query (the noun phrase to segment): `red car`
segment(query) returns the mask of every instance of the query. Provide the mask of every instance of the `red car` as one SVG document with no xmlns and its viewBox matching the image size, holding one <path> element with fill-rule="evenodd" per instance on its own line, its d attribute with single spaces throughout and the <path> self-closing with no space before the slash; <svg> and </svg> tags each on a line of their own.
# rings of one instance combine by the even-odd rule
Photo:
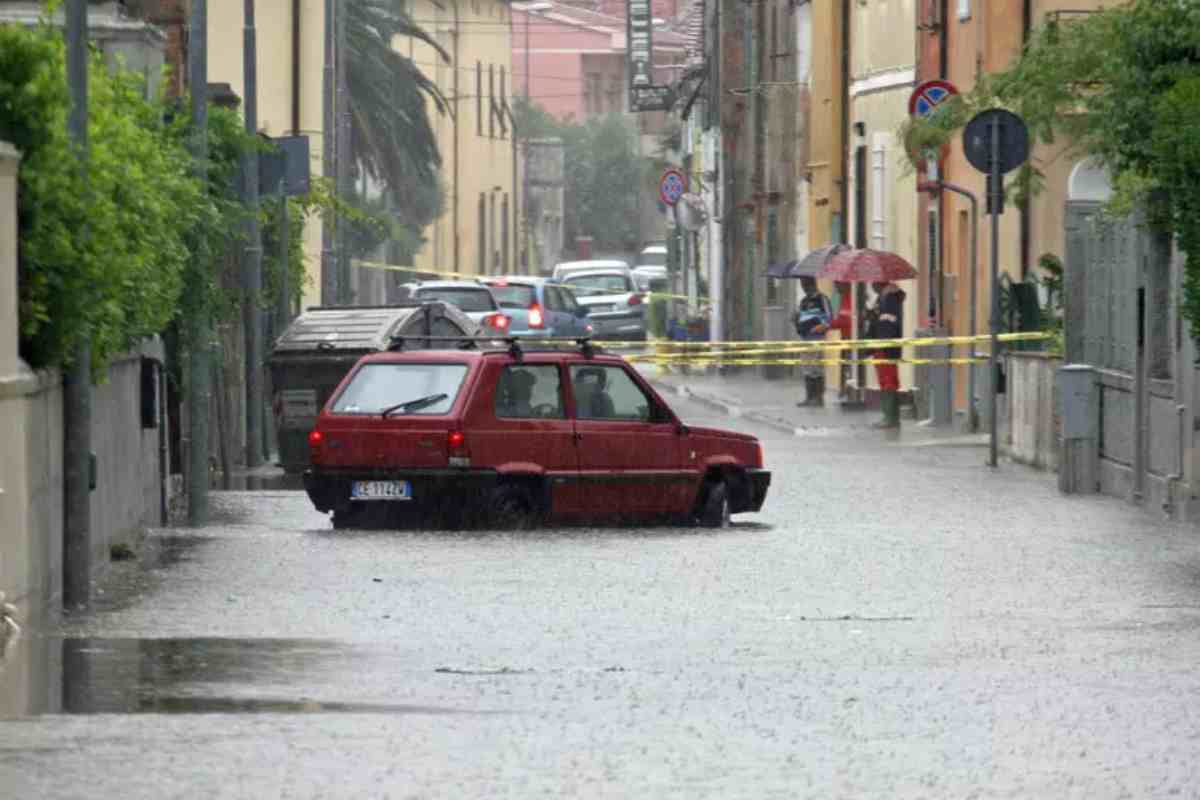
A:
<svg viewBox="0 0 1200 800">
<path fill-rule="evenodd" d="M 332 512 L 334 528 L 431 520 L 456 526 L 475 517 L 507 528 L 547 520 L 640 519 L 687 519 L 712 527 L 727 525 L 730 514 L 760 510 L 771 480 L 763 467 L 761 444 L 752 435 L 684 425 L 642 376 L 620 357 L 594 351 L 588 343 L 573 349 L 535 349 L 512 342 L 509 346 L 377 353 L 363 357 L 343 380 L 319 416 L 310 438 L 312 467 L 304 476 L 305 489 L 318 511 Z"/>
</svg>

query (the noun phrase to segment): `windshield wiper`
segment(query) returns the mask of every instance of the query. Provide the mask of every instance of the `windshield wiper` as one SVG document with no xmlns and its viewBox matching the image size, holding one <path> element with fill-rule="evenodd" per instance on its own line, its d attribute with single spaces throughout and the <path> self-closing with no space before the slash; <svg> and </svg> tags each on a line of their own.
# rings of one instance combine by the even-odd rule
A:
<svg viewBox="0 0 1200 800">
<path fill-rule="evenodd" d="M 449 397 L 446 393 L 439 393 L 424 397 L 396 404 L 385 409 L 381 412 L 381 416 L 385 418 L 394 412 L 402 410 L 406 413 L 410 413 L 435 404 Z"/>
</svg>

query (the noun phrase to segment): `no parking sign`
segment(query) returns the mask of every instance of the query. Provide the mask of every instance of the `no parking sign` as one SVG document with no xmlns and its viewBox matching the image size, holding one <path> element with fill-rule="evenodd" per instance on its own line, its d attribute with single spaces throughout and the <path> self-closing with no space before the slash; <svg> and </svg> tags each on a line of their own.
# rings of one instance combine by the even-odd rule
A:
<svg viewBox="0 0 1200 800">
<path fill-rule="evenodd" d="M 680 170 L 673 168 L 666 169 L 660 179 L 659 190 L 661 201 L 669 206 L 675 206 L 686 191 L 687 183 L 686 178 Z"/>
</svg>

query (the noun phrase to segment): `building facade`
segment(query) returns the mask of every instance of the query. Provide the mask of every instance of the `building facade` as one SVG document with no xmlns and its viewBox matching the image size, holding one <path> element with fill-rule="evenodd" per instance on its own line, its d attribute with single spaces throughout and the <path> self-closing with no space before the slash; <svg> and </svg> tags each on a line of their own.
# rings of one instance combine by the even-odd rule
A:
<svg viewBox="0 0 1200 800">
<path fill-rule="evenodd" d="M 442 178 L 446 192 L 446 211 L 425 231 L 426 243 L 414 258 L 414 270 L 425 273 L 502 274 L 513 271 L 519 263 L 519 190 L 518 156 L 510 101 L 514 84 L 512 66 L 512 19 L 509 4 L 495 0 L 461 0 L 449 3 L 432 0 L 414 0 L 407 9 L 415 22 L 435 37 L 450 58 L 444 60 L 432 47 L 410 39 L 397 44 L 440 89 L 452 108 L 448 114 L 430 112 L 442 159 Z"/>
</svg>

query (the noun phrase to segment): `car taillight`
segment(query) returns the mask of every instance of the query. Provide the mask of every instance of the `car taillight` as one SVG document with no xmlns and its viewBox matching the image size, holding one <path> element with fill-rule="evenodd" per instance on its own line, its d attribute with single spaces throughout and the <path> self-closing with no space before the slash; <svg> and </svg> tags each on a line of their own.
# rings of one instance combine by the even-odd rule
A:
<svg viewBox="0 0 1200 800">
<path fill-rule="evenodd" d="M 643 302 L 641 295 L 635 293 L 630 296 L 628 300 L 628 304 L 630 307 L 639 305 Z"/>
<path fill-rule="evenodd" d="M 535 303 L 529 307 L 529 321 L 528 323 L 530 328 L 540 328 L 544 327 L 544 315 L 542 309 L 538 304 Z"/>
<path fill-rule="evenodd" d="M 308 436 L 308 441 L 310 449 L 310 454 L 313 461 L 318 460 L 322 453 L 323 435 L 319 430 L 313 429 Z"/>
<path fill-rule="evenodd" d="M 467 447 L 465 434 L 461 431 L 456 430 L 448 432 L 447 437 L 447 446 L 448 462 L 450 466 L 457 467 L 470 467 L 470 453 Z"/>
<path fill-rule="evenodd" d="M 494 314 L 484 319 L 485 325 L 501 331 L 507 330 L 510 322 L 510 318 L 503 314 Z"/>
<path fill-rule="evenodd" d="M 763 450 L 762 446 L 760 442 L 756 442 L 756 462 L 755 466 L 759 468 L 763 466 L 764 462 L 763 455 Z"/>
</svg>

